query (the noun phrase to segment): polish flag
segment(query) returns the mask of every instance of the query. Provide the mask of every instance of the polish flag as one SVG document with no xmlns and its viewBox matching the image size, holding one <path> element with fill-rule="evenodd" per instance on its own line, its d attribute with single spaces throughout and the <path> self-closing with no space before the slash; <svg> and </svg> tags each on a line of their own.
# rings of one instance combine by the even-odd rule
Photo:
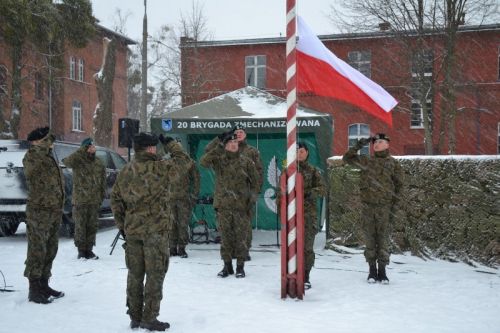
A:
<svg viewBox="0 0 500 333">
<path fill-rule="evenodd" d="M 329 97 L 347 102 L 384 121 L 392 127 L 392 116 L 391 111 L 398 103 L 390 94 L 377 84 L 336 56 L 329 50 L 325 46 L 307 25 L 301 17 L 297 17 L 299 39 L 297 43 L 297 50 L 298 92 L 305 93 L 312 93 L 320 96 Z"/>
</svg>

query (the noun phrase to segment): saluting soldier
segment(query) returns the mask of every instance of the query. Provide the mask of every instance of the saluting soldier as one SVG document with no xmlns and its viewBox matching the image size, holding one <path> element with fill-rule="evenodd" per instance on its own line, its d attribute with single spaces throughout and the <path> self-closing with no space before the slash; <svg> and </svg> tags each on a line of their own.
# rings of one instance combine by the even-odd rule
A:
<svg viewBox="0 0 500 333">
<path fill-rule="evenodd" d="M 196 203 L 199 194 L 200 184 L 200 175 L 194 160 L 189 157 L 184 170 L 177 181 L 171 182 L 170 189 L 170 200 L 173 225 L 173 229 L 170 238 L 170 256 L 179 256 L 186 259 L 188 256 L 186 249 L 189 239 L 188 229 L 192 211 Z M 179 143 L 176 144 L 181 147 Z"/>
<path fill-rule="evenodd" d="M 96 235 L 98 227 L 98 213 L 105 194 L 106 186 L 106 173 L 104 164 L 96 156 L 96 148 L 92 138 L 87 138 L 82 141 L 81 146 L 78 150 L 62 160 L 65 165 L 73 170 L 73 185 L 72 198 L 73 210 L 72 214 L 75 225 L 74 243 L 78 250 L 78 259 L 99 259 L 92 250 L 96 240 Z"/>
<path fill-rule="evenodd" d="M 50 303 L 52 299 L 64 296 L 63 292 L 52 289 L 48 284 L 51 273 L 52 265 L 58 250 L 58 233 L 62 218 L 64 198 L 64 180 L 62 172 L 52 153 L 53 144 L 55 137 L 50 131 L 48 126 L 31 131 L 27 138 L 31 145 L 23 160 L 24 171 L 26 179 L 28 193 L 26 209 L 27 225 L 27 238 L 28 244 L 24 275 L 29 281 L 29 292 L 28 299 L 32 302 L 42 304 Z"/>
<path fill-rule="evenodd" d="M 263 181 L 263 169 L 262 162 L 259 151 L 254 147 L 248 144 L 246 138 L 246 132 L 244 126 L 236 125 L 233 130 L 236 135 L 239 147 L 239 152 L 254 162 L 254 163 L 258 177 L 257 184 L 258 191 L 253 195 L 248 207 L 248 218 L 247 243 L 247 248 L 248 252 L 246 258 L 248 262 L 251 258 L 249 252 L 251 247 L 252 241 L 252 219 L 255 212 L 255 207 L 258 196 L 261 190 L 262 185 Z"/>
<path fill-rule="evenodd" d="M 216 212 L 218 226 L 221 232 L 221 256 L 225 266 L 217 275 L 224 278 L 234 273 L 232 262 L 233 255 L 237 258 L 236 278 L 245 278 L 244 263 L 247 253 L 247 245 L 246 240 L 248 232 L 247 220 L 248 212 L 248 207 L 258 189 L 258 176 L 253 161 L 239 153 L 237 136 L 231 131 L 213 140 L 209 148 L 199 161 L 201 165 L 214 170 L 216 178 L 214 201 L 213 205 Z"/>
<path fill-rule="evenodd" d="M 182 171 L 187 160 L 187 156 L 176 142 L 168 138 L 163 138 L 164 149 L 170 152 L 172 158 L 164 161 L 156 153 L 156 146 L 159 142 L 157 135 L 141 132 L 134 137 L 134 145 L 135 155 L 133 160 L 124 167 L 118 176 L 112 190 L 111 203 L 116 223 L 125 241 L 125 257 L 128 270 L 127 285 L 127 301 L 128 313 L 131 319 L 130 327 L 135 329 L 139 327 L 155 331 L 163 331 L 170 327 L 169 322 L 162 322 L 157 319 L 159 314 L 164 278 L 168 267 L 169 251 L 168 236 L 172 226 L 171 215 L 169 209 L 169 183 L 177 180 Z"/>
<path fill-rule="evenodd" d="M 360 191 L 362 207 L 361 223 L 364 235 L 366 248 L 364 252 L 365 258 L 369 265 L 369 274 L 367 280 L 370 284 L 376 282 L 389 283 L 385 268 L 389 263 L 390 254 L 389 249 L 389 232 L 390 216 L 399 199 L 399 195 L 403 184 L 403 173 L 399 162 L 390 155 L 389 150 L 390 138 L 383 133 L 378 133 L 373 137 L 361 139 L 343 155 L 343 161 L 361 168 Z M 360 156 L 357 152 L 371 141 L 374 145 L 374 156 Z"/>
</svg>

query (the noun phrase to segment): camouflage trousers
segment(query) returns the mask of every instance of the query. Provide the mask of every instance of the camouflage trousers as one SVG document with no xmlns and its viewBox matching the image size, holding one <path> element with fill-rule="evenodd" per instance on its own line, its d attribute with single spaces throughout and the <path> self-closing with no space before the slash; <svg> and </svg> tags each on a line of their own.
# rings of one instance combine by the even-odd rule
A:
<svg viewBox="0 0 500 333">
<path fill-rule="evenodd" d="M 254 203 L 248 211 L 247 224 L 247 251 L 248 253 L 250 249 L 252 244 L 253 235 L 253 231 L 252 220 L 255 212 L 255 208 L 256 206 Z"/>
<path fill-rule="evenodd" d="M 314 265 L 315 261 L 314 245 L 315 237 L 318 232 L 316 206 L 309 206 L 305 205 L 304 208 L 305 231 L 304 240 L 304 267 L 307 272 L 311 270 Z"/>
<path fill-rule="evenodd" d="M 192 208 L 191 202 L 187 199 L 185 200 L 176 200 L 172 201 L 172 205 L 171 209 L 172 219 L 173 224 L 172 229 L 170 236 L 170 247 L 185 246 L 188 244 L 189 238 L 188 228 L 189 222 L 191 218 Z"/>
<path fill-rule="evenodd" d="M 390 204 L 371 204 L 363 203 L 362 214 L 362 227 L 366 248 L 364 252 L 366 261 L 370 264 L 375 264 L 377 261 L 379 265 L 385 265 L 389 264 L 389 259 L 390 255 L 389 250 L 389 237 L 388 228 L 390 220 L 390 216 L 392 205 Z"/>
<path fill-rule="evenodd" d="M 220 251 L 222 260 L 225 262 L 230 262 L 234 256 L 239 264 L 244 262 L 248 252 L 247 247 L 248 224 L 246 218 L 248 216 L 247 212 L 243 211 L 223 209 L 217 209 L 217 220 L 218 226 L 221 236 L 221 247 Z"/>
<path fill-rule="evenodd" d="M 149 322 L 157 318 L 159 314 L 162 297 L 163 282 L 168 268 L 169 255 L 168 248 L 168 236 L 163 234 L 150 234 L 142 236 L 127 236 L 125 246 L 125 255 L 126 265 L 128 269 L 127 286 L 127 301 L 128 313 L 132 320 Z"/>
<path fill-rule="evenodd" d="M 81 250 L 92 250 L 93 246 L 95 245 L 96 235 L 98 228 L 98 211 L 101 205 L 97 204 L 88 204 L 84 205 L 77 205 L 73 206 L 72 214 L 75 225 L 74 243 L 77 248 Z"/>
<path fill-rule="evenodd" d="M 52 263 L 56 256 L 58 249 L 58 232 L 61 224 L 62 216 L 62 209 L 47 209 L 32 207 L 28 204 L 26 209 L 27 221 L 27 257 L 25 262 L 25 266 L 24 276 L 29 279 L 50 278 L 51 274 Z"/>
</svg>

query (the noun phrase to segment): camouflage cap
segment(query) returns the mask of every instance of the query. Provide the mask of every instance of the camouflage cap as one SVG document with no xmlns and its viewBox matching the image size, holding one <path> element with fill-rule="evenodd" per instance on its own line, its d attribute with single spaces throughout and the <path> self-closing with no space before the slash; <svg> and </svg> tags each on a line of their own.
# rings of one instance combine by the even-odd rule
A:
<svg viewBox="0 0 500 333">
<path fill-rule="evenodd" d="M 158 144 L 159 140 L 157 136 L 155 134 L 147 132 L 143 132 L 136 134 L 134 137 L 134 142 L 137 146 L 144 147 L 155 146 Z"/>
<path fill-rule="evenodd" d="M 48 127 L 39 127 L 41 128 L 37 128 L 29 133 L 27 137 L 27 140 L 30 141 L 35 141 L 40 140 L 46 137 L 48 134 L 50 130 L 50 128 Z"/>
<path fill-rule="evenodd" d="M 376 135 L 372 137 L 372 141 L 374 142 L 378 140 L 384 140 L 388 142 L 390 142 L 390 137 L 387 135 L 383 133 L 377 133 Z"/>
</svg>

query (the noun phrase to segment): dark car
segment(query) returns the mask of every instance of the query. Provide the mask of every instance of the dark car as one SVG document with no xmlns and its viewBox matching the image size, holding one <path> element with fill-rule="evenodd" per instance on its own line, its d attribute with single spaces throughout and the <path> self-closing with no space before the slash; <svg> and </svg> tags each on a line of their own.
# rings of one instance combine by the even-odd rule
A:
<svg viewBox="0 0 500 333">
<path fill-rule="evenodd" d="M 26 217 L 25 213 L 27 194 L 26 182 L 22 162 L 25 154 L 29 148 L 29 143 L 25 141 L 15 140 L 0 140 L 0 236 L 7 236 L 12 235 L 16 232 L 20 222 L 24 222 Z M 112 150 L 107 148 L 96 146 L 96 155 L 104 164 L 106 168 L 106 181 L 107 187 L 106 194 L 100 209 L 99 216 L 101 226 L 113 224 L 112 213 L 110 206 L 110 197 L 111 189 L 116 179 L 118 173 L 127 162 L 121 156 Z M 71 200 L 72 188 L 72 172 L 71 168 L 66 168 L 61 161 L 75 151 L 80 147 L 78 144 L 56 141 L 54 145 L 53 153 L 55 158 L 62 168 L 65 180 L 65 200 L 63 218 L 63 222 L 61 226 L 61 234 L 67 236 L 73 236 L 74 230 L 74 223 L 71 216 L 72 210 Z"/>
</svg>

